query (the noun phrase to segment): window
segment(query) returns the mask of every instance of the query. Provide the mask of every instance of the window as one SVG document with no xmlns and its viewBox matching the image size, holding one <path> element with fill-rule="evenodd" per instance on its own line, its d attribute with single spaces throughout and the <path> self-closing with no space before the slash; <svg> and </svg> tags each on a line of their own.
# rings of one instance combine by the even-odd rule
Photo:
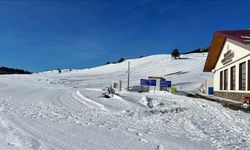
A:
<svg viewBox="0 0 250 150">
<path fill-rule="evenodd" d="M 240 64 L 239 67 L 239 90 L 246 90 L 246 63 L 244 62 Z"/>
<path fill-rule="evenodd" d="M 236 67 L 234 66 L 232 67 L 231 68 L 230 81 L 230 90 L 235 90 L 235 83 L 236 79 L 235 81 L 236 77 Z"/>
<path fill-rule="evenodd" d="M 224 71 L 224 90 L 228 90 L 228 69 L 227 69 L 225 70 Z"/>
<path fill-rule="evenodd" d="M 220 74 L 220 90 L 223 90 L 223 71 L 221 71 Z"/>
</svg>

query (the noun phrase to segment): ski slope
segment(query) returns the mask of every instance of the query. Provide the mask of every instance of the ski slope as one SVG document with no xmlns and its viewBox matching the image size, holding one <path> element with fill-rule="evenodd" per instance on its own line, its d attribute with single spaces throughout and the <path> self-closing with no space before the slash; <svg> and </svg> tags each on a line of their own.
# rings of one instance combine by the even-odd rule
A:
<svg viewBox="0 0 250 150">
<path fill-rule="evenodd" d="M 224 149 L 250 149 L 250 119 L 249 114 L 224 108 L 220 104 L 200 99 L 195 99 L 169 93 L 165 92 L 145 93 L 130 92 L 123 90 L 111 99 L 106 99 L 101 96 L 101 89 L 110 85 L 112 81 L 122 80 L 124 89 L 125 89 L 127 80 L 127 61 L 119 64 L 111 64 L 89 69 L 77 70 L 70 71 L 64 69 L 61 75 L 54 71 L 30 75 L 14 75 L 0 76 L 0 150 L 107 150 L 164 150 L 169 149 L 173 150 Z M 135 87 L 139 85 L 139 79 L 151 76 L 162 76 L 173 82 L 174 86 L 185 91 L 194 91 L 200 88 L 205 78 L 212 75 L 201 72 L 206 58 L 206 54 L 190 54 L 181 56 L 186 59 L 174 60 L 168 55 L 155 55 L 137 59 L 131 59 L 131 87 Z"/>
</svg>

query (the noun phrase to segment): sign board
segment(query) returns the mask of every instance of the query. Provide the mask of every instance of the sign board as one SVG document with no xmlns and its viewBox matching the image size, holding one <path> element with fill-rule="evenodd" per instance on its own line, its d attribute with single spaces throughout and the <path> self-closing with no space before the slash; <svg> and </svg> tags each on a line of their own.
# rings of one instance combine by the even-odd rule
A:
<svg viewBox="0 0 250 150">
<path fill-rule="evenodd" d="M 162 80 L 161 82 L 160 80 L 160 85 L 161 87 L 165 87 L 170 88 L 171 86 L 171 81 L 166 81 Z"/>
<path fill-rule="evenodd" d="M 222 64 L 225 65 L 231 62 L 232 62 L 232 61 L 234 57 L 234 52 L 231 50 L 230 50 L 224 54 L 224 57 L 221 61 Z"/>
<path fill-rule="evenodd" d="M 212 87 L 208 87 L 208 93 L 209 95 L 213 95 L 214 93 L 214 88 Z"/>
<path fill-rule="evenodd" d="M 149 80 L 149 86 L 156 86 L 156 80 Z"/>
<path fill-rule="evenodd" d="M 149 84 L 149 80 L 145 79 L 141 79 L 140 84 L 143 86 L 148 86 Z"/>
</svg>

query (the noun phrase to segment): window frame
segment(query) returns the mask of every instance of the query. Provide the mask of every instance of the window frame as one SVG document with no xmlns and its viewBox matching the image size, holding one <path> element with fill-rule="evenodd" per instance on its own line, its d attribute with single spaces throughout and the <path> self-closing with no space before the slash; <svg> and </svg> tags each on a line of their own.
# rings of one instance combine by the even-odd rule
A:
<svg viewBox="0 0 250 150">
<path fill-rule="evenodd" d="M 236 66 L 232 66 L 230 69 L 230 90 L 236 90 Z"/>
<path fill-rule="evenodd" d="M 244 91 L 246 90 L 246 62 L 243 62 L 239 64 L 239 90 Z"/>
<path fill-rule="evenodd" d="M 224 90 L 228 90 L 228 69 L 225 69 L 223 75 L 224 73 Z"/>
<path fill-rule="evenodd" d="M 221 90 L 225 89 L 223 87 L 223 71 L 220 71 L 220 90 Z"/>
</svg>

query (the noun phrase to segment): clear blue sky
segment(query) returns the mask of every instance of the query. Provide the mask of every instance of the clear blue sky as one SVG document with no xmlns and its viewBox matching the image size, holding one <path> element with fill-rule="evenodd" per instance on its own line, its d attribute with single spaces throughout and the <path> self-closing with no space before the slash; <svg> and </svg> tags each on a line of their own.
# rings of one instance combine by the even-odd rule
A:
<svg viewBox="0 0 250 150">
<path fill-rule="evenodd" d="M 250 2 L 246 1 L 226 1 L 222 0 L 218 1 L 209 0 L 203 1 L 178 0 L 166 1 L 149 0 L 123 1 L 93 1 L 89 0 L 66 1 L 52 0 L 34 1 L 29 0 L 23 1 L 14 0 L 10 1 L 0 1 L 0 66 L 6 66 L 26 69 L 32 71 L 44 71 L 48 69 L 67 68 L 83 68 L 96 66 L 104 64 L 108 61 L 117 61 L 120 57 L 128 58 L 132 58 L 154 54 L 165 53 L 170 53 L 174 48 L 178 48 L 181 52 L 209 46 L 214 31 L 220 30 L 243 29 L 250 28 Z"/>
</svg>

